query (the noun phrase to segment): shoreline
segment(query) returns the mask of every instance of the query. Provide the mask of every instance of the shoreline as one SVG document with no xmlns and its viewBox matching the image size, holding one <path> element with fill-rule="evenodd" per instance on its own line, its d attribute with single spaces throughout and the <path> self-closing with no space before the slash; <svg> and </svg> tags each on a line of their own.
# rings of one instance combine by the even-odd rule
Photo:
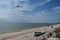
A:
<svg viewBox="0 0 60 40">
<path fill-rule="evenodd" d="M 34 28 L 30 28 L 22 30 L 15 31 L 7 32 L 1 32 L 0 35 L 3 34 L 12 33 L 21 32 L 27 30 L 29 30 L 37 28 L 49 26 L 47 25 L 45 26 L 39 26 Z"/>
<path fill-rule="evenodd" d="M 15 37 L 22 36 L 26 34 L 31 33 L 38 31 L 42 31 L 42 30 L 46 31 L 51 30 L 49 31 L 53 32 L 51 31 L 55 29 L 50 30 L 51 28 L 50 29 L 47 25 L 46 27 L 43 27 L 31 29 L 25 30 L 20 32 L 8 33 L 0 35 L 0 40 L 13 38 Z M 53 28 L 58 28 L 54 26 L 58 26 L 58 24 L 53 26 L 55 27 Z"/>
</svg>

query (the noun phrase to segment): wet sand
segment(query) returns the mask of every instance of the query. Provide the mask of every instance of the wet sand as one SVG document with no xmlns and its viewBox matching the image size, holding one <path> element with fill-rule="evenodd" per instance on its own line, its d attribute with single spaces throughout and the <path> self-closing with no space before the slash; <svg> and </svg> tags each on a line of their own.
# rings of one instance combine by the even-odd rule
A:
<svg viewBox="0 0 60 40">
<path fill-rule="evenodd" d="M 58 25 L 54 25 L 52 29 L 50 26 L 48 27 L 49 26 L 37 28 L 28 30 L 25 30 L 21 32 L 9 33 L 4 34 L 0 35 L 0 40 L 32 40 L 43 39 L 43 37 L 46 37 L 47 39 L 47 34 L 50 33 L 52 33 L 55 29 L 56 28 L 60 27 L 60 24 L 56 24 Z M 46 33 L 46 34 L 39 37 L 35 37 L 34 35 L 34 31 L 35 33 L 37 31 L 41 32 L 39 31 L 45 31 Z"/>
</svg>

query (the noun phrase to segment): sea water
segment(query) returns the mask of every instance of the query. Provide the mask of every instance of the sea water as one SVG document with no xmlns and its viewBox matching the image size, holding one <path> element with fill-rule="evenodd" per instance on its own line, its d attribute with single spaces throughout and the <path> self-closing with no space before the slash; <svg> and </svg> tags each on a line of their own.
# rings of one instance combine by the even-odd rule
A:
<svg viewBox="0 0 60 40">
<path fill-rule="evenodd" d="M 3 23 L 1 24 L 0 22 L 0 34 L 4 33 L 8 33 L 13 32 L 21 31 L 25 30 L 30 29 L 41 27 L 47 26 L 53 23 Z"/>
</svg>

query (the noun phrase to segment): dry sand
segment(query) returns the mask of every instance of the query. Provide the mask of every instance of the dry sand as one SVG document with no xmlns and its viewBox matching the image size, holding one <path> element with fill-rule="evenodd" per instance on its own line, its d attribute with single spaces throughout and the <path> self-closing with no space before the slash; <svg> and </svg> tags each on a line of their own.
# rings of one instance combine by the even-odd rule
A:
<svg viewBox="0 0 60 40">
<path fill-rule="evenodd" d="M 52 29 L 51 27 L 47 27 L 46 25 L 46 27 L 42 27 L 33 29 L 27 30 L 21 32 L 9 33 L 0 35 L 0 40 L 32 40 L 43 39 L 43 37 L 46 37 L 47 39 L 47 34 L 51 32 L 52 33 L 55 29 L 54 28 L 56 28 L 60 27 L 60 24 L 56 24 L 58 25 L 54 25 Z M 37 31 L 41 32 L 39 31 L 45 31 L 47 33 L 39 37 L 35 37 L 34 35 L 34 31 L 35 33 Z"/>
</svg>

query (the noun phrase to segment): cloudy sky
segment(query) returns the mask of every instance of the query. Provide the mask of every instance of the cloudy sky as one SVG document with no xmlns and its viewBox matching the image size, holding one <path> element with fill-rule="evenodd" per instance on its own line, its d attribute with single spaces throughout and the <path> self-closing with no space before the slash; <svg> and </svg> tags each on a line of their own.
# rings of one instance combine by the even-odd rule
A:
<svg viewBox="0 0 60 40">
<path fill-rule="evenodd" d="M 60 0 L 0 0 L 0 22 L 12 22 L 12 23 L 16 22 L 19 23 L 17 22 L 22 23 L 49 23 L 56 22 L 60 22 Z"/>
</svg>

